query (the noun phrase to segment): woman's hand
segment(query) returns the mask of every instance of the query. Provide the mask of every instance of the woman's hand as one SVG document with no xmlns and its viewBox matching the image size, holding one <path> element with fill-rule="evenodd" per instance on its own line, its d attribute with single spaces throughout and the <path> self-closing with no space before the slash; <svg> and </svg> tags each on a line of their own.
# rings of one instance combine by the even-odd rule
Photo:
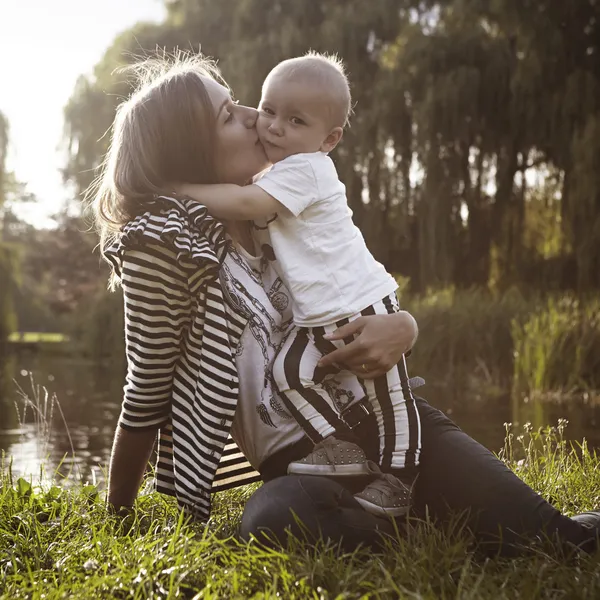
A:
<svg viewBox="0 0 600 600">
<path fill-rule="evenodd" d="M 333 341 L 355 336 L 355 340 L 343 347 L 333 351 L 321 359 L 318 366 L 341 365 L 359 377 L 371 379 L 378 377 L 384 374 L 400 361 L 403 355 L 411 349 L 418 335 L 418 328 L 415 319 L 407 311 L 401 311 L 395 314 L 362 316 L 339 328 L 325 338 Z"/>
</svg>

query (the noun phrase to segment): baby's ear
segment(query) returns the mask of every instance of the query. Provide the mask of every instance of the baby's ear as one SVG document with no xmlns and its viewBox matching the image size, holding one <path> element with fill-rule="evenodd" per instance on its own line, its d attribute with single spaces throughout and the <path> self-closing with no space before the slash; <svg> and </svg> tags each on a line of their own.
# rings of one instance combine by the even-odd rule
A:
<svg viewBox="0 0 600 600">
<path fill-rule="evenodd" d="M 323 142 L 320 149 L 323 152 L 331 152 L 337 145 L 340 141 L 343 135 L 343 128 L 339 127 L 335 127 L 328 135 Z"/>
</svg>

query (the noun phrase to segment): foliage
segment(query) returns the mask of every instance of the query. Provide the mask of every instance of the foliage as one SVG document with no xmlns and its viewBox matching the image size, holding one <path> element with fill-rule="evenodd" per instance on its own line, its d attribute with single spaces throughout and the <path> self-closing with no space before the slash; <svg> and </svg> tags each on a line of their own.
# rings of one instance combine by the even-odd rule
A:
<svg viewBox="0 0 600 600">
<path fill-rule="evenodd" d="M 374 254 L 392 271 L 408 276 L 413 290 L 423 291 L 434 286 L 493 286 L 502 290 L 514 285 L 546 289 L 549 273 L 556 288 L 597 289 L 600 285 L 598 220 L 600 213 L 598 154 L 600 150 L 600 51 L 596 0 L 522 2 L 459 0 L 380 0 L 368 3 L 358 0 L 300 1 L 245 0 L 232 4 L 207 0 L 170 0 L 167 20 L 159 25 L 139 25 L 118 37 L 89 77 L 81 77 L 65 112 L 70 151 L 66 174 L 83 191 L 107 146 L 107 131 L 117 104 L 129 92 L 128 82 L 113 69 L 159 47 L 197 49 L 218 58 L 225 76 L 243 102 L 256 105 L 263 76 L 281 59 L 312 49 L 339 53 L 348 65 L 356 113 L 335 158 L 354 216 Z M 558 224 L 558 228 L 540 227 L 539 211 L 528 210 L 531 203 L 539 206 L 541 189 L 545 199 L 544 218 Z M 556 184 L 553 190 L 541 182 L 531 183 L 535 173 Z"/>
<path fill-rule="evenodd" d="M 510 389 L 513 372 L 514 341 L 511 332 L 511 323 L 520 323 L 527 319 L 539 302 L 534 299 L 528 299 L 515 289 L 503 294 L 492 294 L 483 290 L 463 290 L 447 289 L 427 293 L 422 296 L 402 298 L 402 306 L 414 315 L 419 325 L 419 337 L 409 360 L 410 373 L 421 375 L 430 382 L 443 383 L 451 389 L 464 391 L 468 388 L 480 388 L 484 386 L 506 389 Z"/>
<path fill-rule="evenodd" d="M 15 328 L 15 317 L 13 299 L 13 292 L 15 285 L 16 259 L 14 252 L 2 239 L 2 223 L 3 207 L 6 197 L 5 191 L 7 184 L 6 158 L 8 145 L 8 134 L 9 130 L 7 118 L 0 111 L 0 367 L 6 354 L 5 347 L 7 337 Z"/>
<path fill-rule="evenodd" d="M 94 251 L 96 237 L 79 218 L 65 214 L 59 216 L 57 227 L 53 229 L 38 229 L 17 219 L 14 214 L 9 214 L 5 230 L 5 240 L 11 244 L 20 261 L 20 283 L 13 292 L 21 331 L 61 331 L 70 325 L 75 309 L 87 310 L 92 299 L 105 282 L 108 270 L 103 264 L 98 253 Z"/>
<path fill-rule="evenodd" d="M 442 385 L 451 393 L 463 393 L 468 390 L 505 393 L 513 389 L 519 395 L 530 391 L 557 392 L 578 389 L 600 389 L 600 300 L 577 301 L 569 295 L 556 295 L 546 299 L 536 296 L 526 296 L 514 288 L 504 293 L 494 293 L 479 289 L 463 290 L 449 288 L 415 296 L 405 290 L 400 294 L 402 307 L 414 315 L 419 326 L 419 337 L 408 361 L 409 374 L 423 376 L 429 384 Z M 69 333 L 80 353 L 99 362 L 111 361 L 123 371 L 125 362 L 122 293 L 102 289 L 83 311 L 76 312 L 70 322 Z"/>
<path fill-rule="evenodd" d="M 512 335 L 515 345 L 515 361 L 514 388 L 518 393 L 543 392 L 550 390 L 600 390 L 600 301 L 596 299 L 585 301 L 567 296 L 557 299 L 551 298 L 523 322 L 514 322 Z"/>
<path fill-rule="evenodd" d="M 413 522 L 408 538 L 392 542 L 382 554 L 363 551 L 342 555 L 329 542 L 311 547 L 291 538 L 286 549 L 269 550 L 254 543 L 239 543 L 234 534 L 244 504 L 255 488 L 251 486 L 217 495 L 214 520 L 208 528 L 184 521 L 171 500 L 146 489 L 138 499 L 136 514 L 123 518 L 108 514 L 99 489 L 86 483 L 68 490 L 56 485 L 38 487 L 23 479 L 13 479 L 8 465 L 4 465 L 0 481 L 0 598 L 13 599 L 36 597 L 43 590 L 45 597 L 118 598 L 395 598 L 556 598 L 597 598 L 600 591 L 600 573 L 598 556 L 569 557 L 539 545 L 521 558 L 511 560 L 495 558 L 483 560 L 473 550 L 473 539 L 457 521 L 440 530 L 428 522 Z M 599 500 L 600 464 L 584 443 L 580 448 L 571 448 L 563 441 L 560 427 L 535 433 L 527 429 L 520 437 L 509 431 L 503 458 L 523 479 L 562 510 L 572 513 L 597 508 Z"/>
<path fill-rule="evenodd" d="M 121 288 L 117 288 L 113 293 L 106 289 L 100 289 L 91 300 L 84 310 L 79 310 L 74 314 L 70 329 L 73 341 L 83 355 L 91 358 L 97 362 L 111 361 L 115 365 L 119 365 L 123 370 L 125 363 L 124 315 L 123 298 Z"/>
</svg>

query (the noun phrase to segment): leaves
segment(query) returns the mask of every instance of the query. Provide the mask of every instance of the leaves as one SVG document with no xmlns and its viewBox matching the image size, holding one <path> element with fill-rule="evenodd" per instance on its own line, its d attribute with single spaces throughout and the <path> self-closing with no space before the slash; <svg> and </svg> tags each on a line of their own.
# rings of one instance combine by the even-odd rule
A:
<svg viewBox="0 0 600 600">
<path fill-rule="evenodd" d="M 83 192 L 108 145 L 108 130 L 117 104 L 129 93 L 129 84 L 115 68 L 156 47 L 198 49 L 219 59 L 220 68 L 242 103 L 257 104 L 262 80 L 276 62 L 311 49 L 340 53 L 351 77 L 355 115 L 334 158 L 356 220 L 375 256 L 391 271 L 410 277 L 413 291 L 441 285 L 509 287 L 514 284 L 543 289 L 547 284 L 545 263 L 556 262 L 560 283 L 574 253 L 581 267 L 576 280 L 581 289 L 600 288 L 600 248 L 595 223 L 600 212 L 600 170 L 595 159 L 600 143 L 595 131 L 600 109 L 600 40 L 596 0 L 523 2 L 459 0 L 430 1 L 382 0 L 367 3 L 361 0 L 298 1 L 246 0 L 232 4 L 207 0 L 179 0 L 168 3 L 168 18 L 161 25 L 139 25 L 118 37 L 90 76 L 79 80 L 65 113 L 70 152 L 65 175 Z M 549 218 L 558 219 L 560 231 L 540 228 L 535 212 L 526 210 L 533 197 L 550 199 L 550 189 L 527 183 L 536 171 L 527 167 L 533 156 L 539 173 L 563 181 Z M 559 245 L 551 258 L 543 248 Z M 536 227 L 536 242 L 527 232 Z"/>
</svg>

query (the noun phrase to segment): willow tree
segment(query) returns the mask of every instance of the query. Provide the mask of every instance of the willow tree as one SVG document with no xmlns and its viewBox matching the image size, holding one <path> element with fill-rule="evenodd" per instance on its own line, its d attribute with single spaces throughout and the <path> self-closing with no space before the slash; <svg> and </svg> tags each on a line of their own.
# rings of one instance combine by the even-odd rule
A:
<svg viewBox="0 0 600 600">
<path fill-rule="evenodd" d="M 596 0 L 576 0 L 572 2 L 557 0 L 525 1 L 517 4 L 508 0 L 482 4 L 472 0 L 463 0 L 470 9 L 479 10 L 482 18 L 494 29 L 510 33 L 517 60 L 510 88 L 516 96 L 514 111 L 535 148 L 538 162 L 542 162 L 557 172 L 561 183 L 560 210 L 565 258 L 572 254 L 577 271 L 577 288 L 582 291 L 600 288 L 600 247 L 597 240 L 600 226 L 600 198 L 598 194 L 600 173 L 598 123 L 600 116 L 600 7 Z"/>
<path fill-rule="evenodd" d="M 6 344 L 8 334 L 15 328 L 15 316 L 13 302 L 14 267 L 13 262 L 14 256 L 9 247 L 2 242 L 3 218 L 2 220 L 3 209 L 6 199 L 7 178 L 6 163 L 8 144 L 9 127 L 6 117 L 0 112 L 0 391 L 3 384 L 4 365 L 6 358 Z"/>
<path fill-rule="evenodd" d="M 124 76 L 115 73 L 115 68 L 157 48 L 199 49 L 216 59 L 239 100 L 256 105 L 265 74 L 280 60 L 312 50 L 340 53 L 348 68 L 356 112 L 334 157 L 356 221 L 375 255 L 391 270 L 410 276 L 415 289 L 444 285 L 547 285 L 542 275 L 548 259 L 537 234 L 555 229 L 538 227 L 541 212 L 528 210 L 532 202 L 539 202 L 540 190 L 528 189 L 528 175 L 541 168 L 560 182 L 560 194 L 547 203 L 561 223 L 560 243 L 554 252 L 563 268 L 572 257 L 577 257 L 579 289 L 600 288 L 600 264 L 598 176 L 598 118 L 600 98 L 600 17 L 596 0 L 537 0 L 480 2 L 476 0 L 326 0 L 244 0 L 234 3 L 205 0 L 169 0 L 164 24 L 139 26 L 118 36 L 90 77 L 80 79 L 66 112 L 67 134 L 72 146 L 66 175 L 85 189 L 106 147 L 106 132 L 118 101 L 130 91 Z M 535 217 L 536 237 L 527 234 Z"/>
</svg>

